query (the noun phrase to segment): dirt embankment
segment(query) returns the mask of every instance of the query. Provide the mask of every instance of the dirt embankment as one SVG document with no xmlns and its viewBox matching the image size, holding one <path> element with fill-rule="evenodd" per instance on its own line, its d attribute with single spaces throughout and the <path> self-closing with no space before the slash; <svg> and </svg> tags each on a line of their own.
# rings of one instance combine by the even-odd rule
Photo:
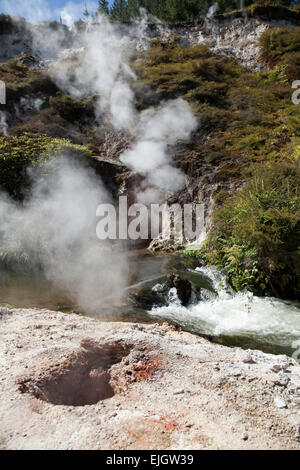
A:
<svg viewBox="0 0 300 470">
<path fill-rule="evenodd" d="M 168 325 L 161 326 L 118 323 L 104 323 L 92 319 L 43 310 L 12 310 L 0 309 L 0 382 L 1 386 L 0 417 L 0 449 L 242 449 L 299 449 L 300 401 L 300 366 L 290 358 L 215 345 L 202 338 L 179 331 Z"/>
</svg>

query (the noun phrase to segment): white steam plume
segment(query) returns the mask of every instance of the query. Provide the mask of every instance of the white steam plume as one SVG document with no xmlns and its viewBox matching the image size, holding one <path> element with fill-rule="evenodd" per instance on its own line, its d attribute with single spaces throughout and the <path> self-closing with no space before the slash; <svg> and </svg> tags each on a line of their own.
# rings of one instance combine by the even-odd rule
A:
<svg viewBox="0 0 300 470">
<path fill-rule="evenodd" d="M 12 254 L 20 248 L 29 255 L 32 266 L 41 266 L 46 277 L 59 289 L 77 303 L 79 307 L 91 312 L 95 311 L 105 304 L 104 299 L 113 293 L 115 301 L 121 296 L 120 292 L 126 286 L 127 270 L 126 256 L 118 251 L 114 252 L 108 244 L 96 238 L 96 222 L 95 215 L 97 206 L 102 202 L 109 202 L 109 196 L 92 170 L 59 156 L 55 161 L 55 170 L 50 164 L 46 177 L 36 172 L 32 175 L 34 182 L 31 196 L 21 207 L 3 195 L 0 199 L 0 218 L 1 222 L 0 233 L 1 245 Z"/>
<path fill-rule="evenodd" d="M 74 66 L 65 53 L 62 58 L 54 63 L 51 69 L 51 73 L 57 84 L 62 90 L 68 92 L 74 96 L 83 97 L 89 94 L 96 94 L 98 98 L 96 105 L 96 114 L 99 119 L 105 114 L 109 114 L 115 128 L 119 130 L 132 130 L 135 125 L 134 95 L 128 83 L 129 80 L 134 80 L 135 76 L 128 64 L 129 57 L 132 52 L 132 38 L 127 34 L 123 34 L 105 17 L 99 17 L 99 24 L 89 24 L 85 31 L 76 33 L 73 43 L 73 48 L 68 51 L 69 56 L 78 57 Z M 55 35 L 50 32 L 47 40 L 48 48 L 53 50 L 52 42 L 57 43 Z M 39 51 L 43 50 L 42 38 L 39 36 Z"/>
<path fill-rule="evenodd" d="M 99 18 L 99 24 L 90 24 L 87 31 L 72 36 L 68 31 L 65 39 L 62 28 L 57 35 L 51 28 L 45 29 L 34 28 L 35 44 L 46 57 L 53 51 L 59 55 L 52 69 L 52 73 L 59 87 L 75 96 L 82 97 L 94 94 L 98 97 L 95 111 L 100 124 L 103 117 L 109 116 L 112 124 L 116 129 L 130 132 L 135 139 L 132 148 L 124 152 L 121 158 L 131 169 L 144 177 L 143 184 L 137 195 L 139 200 L 145 203 L 157 202 L 166 191 L 176 191 L 184 186 L 184 174 L 172 165 L 172 147 L 177 141 L 189 139 L 191 132 L 196 128 L 197 122 L 188 104 L 182 99 L 170 101 L 140 113 L 135 107 L 135 98 L 130 86 L 135 76 L 129 65 L 130 56 L 140 39 L 145 36 L 145 21 L 130 28 L 110 24 L 106 18 Z M 102 202 L 109 203 L 107 194 L 92 171 L 62 160 L 56 171 L 46 178 L 36 174 L 32 195 L 21 208 L 5 197 L 0 197 L 0 232 L 1 244 L 13 237 L 12 246 L 22 247 L 30 256 L 33 263 L 41 265 L 47 277 L 78 302 L 81 307 L 90 310 L 96 309 L 107 295 L 116 298 L 126 283 L 127 265 L 125 257 L 118 251 L 114 255 L 109 246 L 96 240 L 96 207 Z M 60 50 L 62 42 L 73 38 L 73 50 L 65 51 Z M 74 56 L 68 60 L 67 55 Z"/>
<path fill-rule="evenodd" d="M 5 112 L 4 111 L 0 111 L 0 133 L 4 134 L 4 136 L 8 136 L 8 129 L 7 116 Z"/>
<path fill-rule="evenodd" d="M 79 3 L 73 2 L 75 1 L 70 1 L 64 5 L 64 9 L 59 12 L 60 16 L 65 23 L 68 27 L 72 27 L 75 21 L 79 19 L 82 15 L 84 7 L 86 6 L 90 14 L 96 11 L 98 7 L 98 2 L 96 1 L 90 1 Z"/>
<path fill-rule="evenodd" d="M 176 191 L 184 187 L 185 178 L 182 172 L 173 166 L 170 146 L 181 140 L 188 140 L 192 132 L 197 127 L 197 122 L 189 105 L 184 100 L 180 99 L 163 103 L 158 107 L 139 113 L 135 107 L 135 97 L 130 85 L 136 78 L 129 65 L 130 56 L 136 49 L 141 40 L 145 41 L 147 24 L 145 17 L 130 27 L 120 26 L 110 23 L 106 17 L 98 16 L 98 23 L 91 22 L 83 33 L 78 32 L 75 47 L 70 53 L 70 58 L 73 53 L 73 60 L 66 60 L 66 54 L 62 59 L 55 62 L 51 70 L 53 77 L 60 88 L 74 96 L 81 97 L 95 93 L 98 97 L 95 110 L 100 123 L 102 118 L 108 115 L 115 129 L 129 132 L 136 138 L 133 147 L 121 156 L 121 161 L 128 165 L 133 171 L 142 174 L 145 178 L 143 191 L 143 200 L 148 195 L 148 203 L 155 202 L 152 198 L 150 187 L 155 200 L 157 190 L 166 191 Z M 51 30 L 47 39 L 48 47 L 51 47 Z M 74 53 L 77 58 L 74 66 Z"/>
<path fill-rule="evenodd" d="M 146 110 L 140 116 L 137 141 L 133 148 L 123 153 L 120 158 L 122 162 L 135 171 L 145 176 L 150 186 L 154 186 L 169 191 L 177 191 L 183 187 L 185 180 L 183 173 L 172 165 L 172 157 L 168 149 L 168 145 L 174 144 L 179 140 L 187 140 L 196 126 L 196 120 L 188 104 L 182 99 L 166 102 L 161 108 Z"/>
<path fill-rule="evenodd" d="M 210 6 L 206 16 L 207 19 L 209 19 L 213 18 L 219 7 L 218 3 L 216 1 L 214 4 Z"/>
</svg>

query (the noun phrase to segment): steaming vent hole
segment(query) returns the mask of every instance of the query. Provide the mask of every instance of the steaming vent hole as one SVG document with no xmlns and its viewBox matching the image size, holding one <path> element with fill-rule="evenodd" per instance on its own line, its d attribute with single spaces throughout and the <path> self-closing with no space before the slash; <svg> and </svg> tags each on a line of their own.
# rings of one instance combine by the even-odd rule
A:
<svg viewBox="0 0 300 470">
<path fill-rule="evenodd" d="M 129 354 L 132 347 L 119 342 L 114 342 L 103 344 L 97 343 L 90 339 L 84 339 L 81 343 L 81 349 L 73 353 L 65 360 L 61 364 L 56 364 L 48 369 L 40 373 L 37 378 L 31 378 L 19 383 L 19 390 L 24 393 L 29 393 L 42 400 L 56 405 L 75 406 L 82 406 L 95 404 L 102 400 L 113 397 L 115 393 L 113 386 L 113 381 L 111 380 L 112 366 L 121 362 L 123 358 Z"/>
</svg>

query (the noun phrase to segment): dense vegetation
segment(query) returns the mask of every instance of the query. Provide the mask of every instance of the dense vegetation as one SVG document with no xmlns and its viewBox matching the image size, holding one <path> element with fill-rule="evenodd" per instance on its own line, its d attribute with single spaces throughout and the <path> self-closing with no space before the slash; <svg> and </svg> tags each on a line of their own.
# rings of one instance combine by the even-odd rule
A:
<svg viewBox="0 0 300 470">
<path fill-rule="evenodd" d="M 260 42 L 262 54 L 262 58 L 269 66 L 273 67 L 276 65 L 281 65 L 285 67 L 285 73 L 290 80 L 294 80 L 299 79 L 300 75 L 300 27 L 291 29 L 281 28 L 270 29 L 264 32 L 260 38 Z"/>
<path fill-rule="evenodd" d="M 213 0 L 114 0 L 110 8 L 107 0 L 99 0 L 99 4 L 98 11 L 109 15 L 114 20 L 125 22 L 130 21 L 139 15 L 140 8 L 144 8 L 148 12 L 154 16 L 170 23 L 173 22 L 194 21 L 199 19 L 207 14 L 210 7 L 216 4 L 218 14 L 228 12 L 234 10 L 238 10 L 241 6 L 240 0 L 220 0 L 216 2 Z M 270 14 L 281 17 L 290 17 L 294 15 L 294 11 L 289 12 L 287 7 L 294 6 L 295 2 L 288 0 L 278 0 L 274 1 L 264 0 L 245 0 L 243 3 L 245 7 L 250 7 L 248 10 L 249 14 Z M 85 18 L 90 14 L 85 9 Z M 255 3 L 255 8 L 252 7 Z"/>
<path fill-rule="evenodd" d="M 93 103 L 91 99 L 79 99 L 66 95 L 57 94 L 55 97 L 50 97 L 49 103 L 52 110 L 64 119 L 68 121 L 73 123 L 77 121 L 83 121 L 88 118 L 92 118 L 94 115 L 94 110 Z"/>
<path fill-rule="evenodd" d="M 57 87 L 49 75 L 43 71 L 33 67 L 35 61 L 35 57 L 24 54 L 16 59 L 12 59 L 0 64 L 0 79 L 6 83 L 7 103 L 3 111 L 8 111 L 8 123 L 13 134 L 19 134 L 26 132 L 41 134 L 47 134 L 51 137 L 63 138 L 67 136 L 76 144 L 90 145 L 95 148 L 95 144 L 97 140 L 90 129 L 95 118 L 94 114 L 93 97 L 86 99 L 78 99 L 59 92 Z M 22 112 L 22 106 L 21 99 L 26 100 L 33 105 L 38 100 L 39 106 L 35 113 L 29 113 L 26 119 L 16 120 L 12 117 L 17 113 Z"/>
<path fill-rule="evenodd" d="M 28 63 L 35 61 L 33 57 L 24 55 L 24 58 L 14 59 L 10 60 L 0 65 L 0 79 L 6 83 L 7 97 L 7 102 L 11 104 L 28 93 L 36 94 L 35 96 L 42 92 L 50 94 L 55 93 L 57 90 L 56 86 L 52 83 L 51 79 L 45 74 L 31 67 L 28 67 Z M 27 61 L 27 64 L 23 63 Z"/>
<path fill-rule="evenodd" d="M 196 254 L 206 261 L 226 268 L 229 280 L 236 289 L 248 288 L 260 293 L 269 293 L 280 296 L 295 297 L 299 291 L 300 271 L 299 241 L 300 217 L 299 180 L 300 107 L 293 105 L 291 101 L 290 70 L 288 62 L 273 64 L 273 69 L 269 72 L 254 74 L 240 66 L 233 60 L 215 57 L 206 46 L 201 45 L 191 48 L 181 48 L 174 37 L 174 43 L 167 45 L 155 41 L 147 58 L 138 57 L 134 67 L 140 79 L 141 95 L 150 87 L 157 95 L 157 100 L 182 96 L 190 102 L 198 116 L 200 124 L 199 133 L 185 149 L 179 148 L 177 152 L 177 164 L 192 176 L 200 176 L 210 168 L 213 175 L 205 184 L 218 184 L 218 191 L 215 195 L 215 200 L 220 209 L 216 211 L 212 231 L 204 249 Z M 285 31 L 286 40 L 292 42 L 298 34 L 298 28 Z M 240 188 L 246 180 L 246 186 L 232 197 L 232 187 Z"/>
<path fill-rule="evenodd" d="M 215 213 L 213 229 L 207 244 L 201 253 L 202 258 L 207 262 L 214 264 L 220 267 L 225 267 L 229 281 L 238 290 L 246 288 L 259 293 L 268 292 L 281 297 L 296 297 L 300 291 L 300 274 L 299 251 L 300 227 L 300 195 L 299 191 L 300 171 L 299 159 L 294 159 L 267 165 L 259 168 L 254 176 L 242 190 L 228 200 L 222 208 Z"/>
</svg>

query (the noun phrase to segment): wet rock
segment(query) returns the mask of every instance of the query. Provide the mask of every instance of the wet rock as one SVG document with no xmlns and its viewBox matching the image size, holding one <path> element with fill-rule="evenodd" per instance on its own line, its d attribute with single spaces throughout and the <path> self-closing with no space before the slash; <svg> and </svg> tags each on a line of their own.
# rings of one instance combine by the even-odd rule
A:
<svg viewBox="0 0 300 470">
<path fill-rule="evenodd" d="M 151 287 L 147 286 L 148 287 L 143 287 L 136 292 L 130 296 L 132 302 L 135 307 L 144 309 L 145 310 L 150 310 L 154 307 L 164 306 L 165 300 L 163 293 L 159 293 Z"/>
<path fill-rule="evenodd" d="M 178 297 L 182 304 L 182 305 L 186 306 L 189 302 L 191 298 L 192 292 L 192 285 L 190 281 L 183 279 L 178 275 L 170 274 L 168 278 L 167 282 L 170 287 L 170 288 L 174 287 L 176 288 Z"/>
<path fill-rule="evenodd" d="M 118 161 L 111 158 L 104 157 L 98 156 L 94 156 L 90 159 L 90 163 L 92 167 L 101 178 L 105 186 L 115 195 L 117 194 L 120 189 L 121 177 L 122 174 L 126 173 L 128 170 L 125 165 Z"/>
<path fill-rule="evenodd" d="M 190 302 L 192 294 L 192 285 L 190 281 L 182 278 L 177 274 L 169 274 L 165 283 L 155 285 L 153 288 L 148 286 L 142 288 L 131 296 L 135 306 L 146 309 L 167 305 L 179 299 L 182 305 L 186 306 Z"/>
</svg>

